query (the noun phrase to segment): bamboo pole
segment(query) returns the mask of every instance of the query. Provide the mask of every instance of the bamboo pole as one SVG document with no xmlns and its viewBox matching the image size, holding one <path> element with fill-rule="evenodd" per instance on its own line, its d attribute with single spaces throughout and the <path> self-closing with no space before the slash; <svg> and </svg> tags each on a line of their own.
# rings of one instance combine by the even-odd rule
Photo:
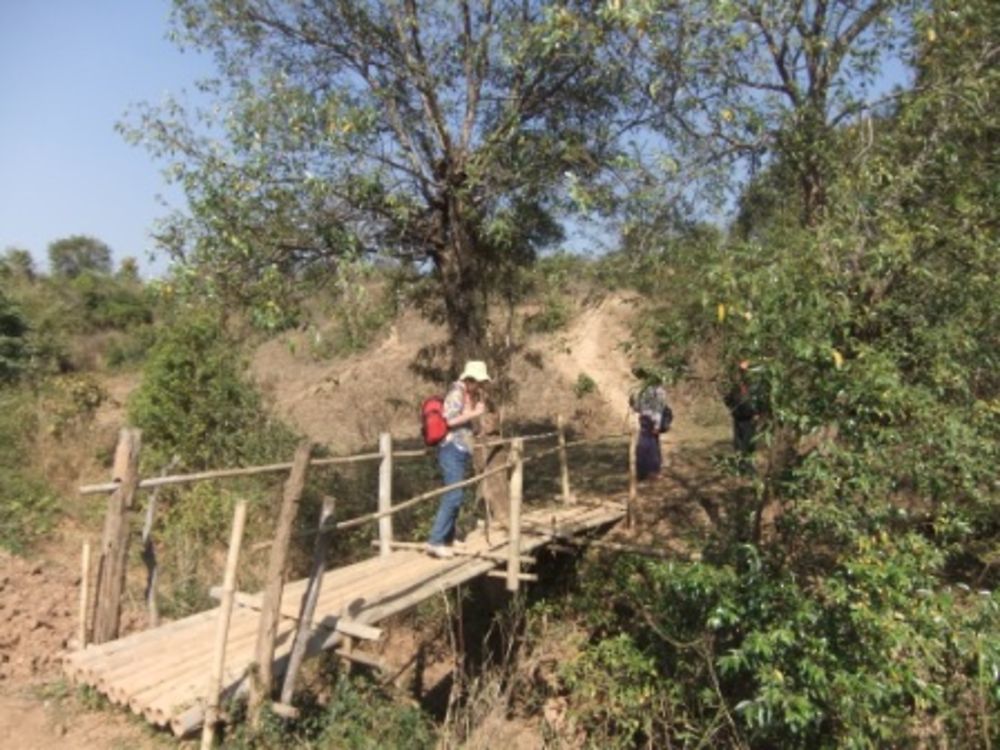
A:
<svg viewBox="0 0 1000 750">
<path fill-rule="evenodd" d="M 188 474 L 166 476 L 141 480 L 138 485 L 138 489 L 148 489 L 164 486 L 263 474 L 288 472 L 293 468 L 294 462 L 281 463 L 249 467 L 212 470 Z M 368 453 L 341 457 L 317 458 L 310 461 L 310 466 L 317 467 L 364 462 L 380 458 L 380 453 Z M 82 486 L 79 490 L 81 495 L 99 494 L 113 492 L 118 485 L 114 482 Z"/>
<path fill-rule="evenodd" d="M 573 503 L 570 487 L 569 470 L 566 449 L 566 442 L 564 418 L 561 413 L 557 417 L 557 425 L 560 469 L 562 501 L 567 504 Z"/>
<path fill-rule="evenodd" d="M 391 433 L 381 433 L 379 440 L 380 453 L 382 457 L 379 472 L 378 512 L 382 513 L 390 510 L 392 505 L 393 461 Z M 386 515 L 378 518 L 378 527 L 380 551 L 380 555 L 384 557 L 390 554 L 393 535 L 392 515 Z"/>
<path fill-rule="evenodd" d="M 159 488 L 155 488 L 148 498 L 145 519 L 142 531 L 142 558 L 147 568 L 147 582 L 145 594 L 147 603 L 148 621 L 148 626 L 153 629 L 159 625 L 159 616 L 157 596 L 158 568 L 158 563 L 152 535 L 159 492 Z M 180 461 L 180 457 L 175 454 L 161 472 L 161 476 L 166 476 Z"/>
<path fill-rule="evenodd" d="M 634 509 L 637 498 L 637 455 L 638 429 L 636 425 L 632 425 L 629 434 L 628 465 L 629 471 L 628 500 L 626 510 L 626 527 L 631 528 L 633 524 Z"/>
<path fill-rule="evenodd" d="M 256 675 L 251 681 L 250 698 L 248 712 L 252 729 L 259 732 L 263 717 L 263 710 L 271 695 L 274 668 L 275 640 L 279 623 L 283 582 L 294 521 L 305 484 L 313 444 L 304 440 L 296 450 L 291 473 L 285 485 L 275 538 L 271 552 L 259 624 L 256 654 Z"/>
<path fill-rule="evenodd" d="M 508 591 L 514 592 L 519 589 L 520 563 L 521 507 L 523 488 L 523 441 L 516 440 L 512 442 L 510 451 L 511 467 L 509 500 L 510 506 L 508 528 L 508 554 L 506 587 Z"/>
<path fill-rule="evenodd" d="M 115 456 L 114 474 L 119 475 L 122 481 L 115 483 L 116 488 L 109 498 L 104 528 L 96 589 L 96 599 L 92 638 L 96 644 L 116 639 L 119 631 L 122 593 L 124 588 L 129 538 L 129 527 L 128 512 L 132 505 L 139 478 L 138 473 L 139 454 L 141 447 L 141 431 L 127 428 L 121 430 Z"/>
<path fill-rule="evenodd" d="M 81 650 L 86 648 L 88 641 L 90 582 L 91 552 L 89 541 L 84 541 L 82 548 L 81 565 L 81 584 L 79 610 L 78 646 Z"/>
<path fill-rule="evenodd" d="M 420 502 L 437 497 L 451 490 L 472 485 L 486 477 L 509 470 L 509 466 L 503 465 L 461 481 L 420 494 L 404 502 L 393 505 L 388 511 L 371 513 L 339 522 L 335 525 L 335 529 L 342 530 L 356 527 L 371 521 L 394 514 L 410 507 Z"/>
<path fill-rule="evenodd" d="M 218 719 L 228 633 L 233 604 L 233 596 L 235 589 L 236 572 L 247 514 L 247 502 L 240 499 L 235 510 L 224 576 L 222 600 L 219 610 L 213 654 L 211 674 L 207 696 L 206 713 L 201 743 L 202 750 L 210 749 L 214 741 L 215 729 Z"/>
<path fill-rule="evenodd" d="M 316 537 L 313 562 L 308 584 L 302 600 L 294 642 L 290 653 L 279 702 L 289 705 L 293 703 L 295 680 L 304 657 L 319 596 L 326 560 L 327 551 L 331 542 L 332 532 L 324 531 L 327 520 L 335 514 L 335 499 L 329 496 L 324 498 L 320 518 L 319 526 L 321 530 Z"/>
<path fill-rule="evenodd" d="M 171 475 L 140 480 L 137 489 L 149 489 L 164 486 L 271 473 L 281 473 L 290 471 L 293 465 L 292 461 L 274 464 L 203 471 L 189 474 Z M 319 467 L 356 463 L 381 459 L 381 452 L 311 459 L 310 466 Z M 113 492 L 119 487 L 117 480 L 105 483 L 88 485 L 84 485 L 79 488 L 80 495 L 102 494 Z M 514 438 L 507 438 L 483 443 L 487 447 L 505 444 L 515 439 L 530 441 L 545 439 L 556 436 L 558 432 L 550 432 Z M 429 451 L 425 449 L 396 451 L 392 454 L 396 458 L 428 456 Z"/>
</svg>

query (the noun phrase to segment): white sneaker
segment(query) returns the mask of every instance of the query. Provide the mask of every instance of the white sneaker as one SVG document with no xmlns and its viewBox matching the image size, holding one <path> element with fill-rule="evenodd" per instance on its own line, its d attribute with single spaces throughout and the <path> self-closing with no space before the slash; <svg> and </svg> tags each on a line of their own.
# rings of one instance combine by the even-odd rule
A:
<svg viewBox="0 0 1000 750">
<path fill-rule="evenodd" d="M 442 545 L 427 544 L 426 551 L 430 556 L 443 559 L 453 558 L 455 555 L 454 551 L 449 547 Z"/>
</svg>

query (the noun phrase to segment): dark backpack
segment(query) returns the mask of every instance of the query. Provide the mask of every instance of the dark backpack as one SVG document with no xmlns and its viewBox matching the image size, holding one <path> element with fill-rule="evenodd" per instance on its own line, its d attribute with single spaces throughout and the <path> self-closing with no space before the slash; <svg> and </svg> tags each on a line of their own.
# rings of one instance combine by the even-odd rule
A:
<svg viewBox="0 0 1000 750">
<path fill-rule="evenodd" d="M 421 432 L 425 445 L 434 446 L 438 444 L 445 438 L 449 431 L 449 427 L 443 413 L 444 399 L 436 395 L 425 399 L 421 407 Z"/>
<path fill-rule="evenodd" d="M 668 431 L 672 424 L 674 415 L 669 405 L 665 405 L 661 414 L 660 427 L 660 433 L 664 433 Z"/>
</svg>

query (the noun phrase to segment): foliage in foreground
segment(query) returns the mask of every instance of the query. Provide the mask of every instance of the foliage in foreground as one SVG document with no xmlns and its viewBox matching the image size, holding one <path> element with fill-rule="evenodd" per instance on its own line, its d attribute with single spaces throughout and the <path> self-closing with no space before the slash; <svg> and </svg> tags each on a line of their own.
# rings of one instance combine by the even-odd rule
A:
<svg viewBox="0 0 1000 750">
<path fill-rule="evenodd" d="M 745 507 L 732 512 L 730 533 L 717 539 L 702 563 L 669 565 L 627 561 L 601 574 L 584 608 L 596 641 L 563 672 L 571 703 L 593 746 L 878 747 L 936 742 L 976 748 L 995 745 L 1000 719 L 1000 599 L 995 563 L 999 546 L 997 465 L 1000 457 L 997 237 L 998 85 L 996 40 L 1000 14 L 995 2 L 940 3 L 919 24 L 918 86 L 881 123 L 875 140 L 866 129 L 845 128 L 846 154 L 830 187 L 827 220 L 804 230 L 759 214 L 749 238 L 707 264 L 701 318 L 714 323 L 728 363 L 747 356 L 769 397 L 758 464 Z M 609 590 L 615 592 L 615 607 L 604 607 Z"/>
<path fill-rule="evenodd" d="M 34 447 L 33 438 L 38 426 L 35 411 L 35 398 L 30 392 L 12 388 L 0 388 L 0 546 L 15 552 L 23 552 L 51 529 L 59 513 L 59 503 L 43 478 L 32 469 L 31 453 Z"/>
<path fill-rule="evenodd" d="M 964 738 L 966 745 L 987 747 L 994 736 L 1000 701 L 1000 594 L 939 584 L 944 557 L 917 533 L 895 537 L 884 534 L 857 537 L 855 548 L 822 576 L 801 577 L 746 545 L 730 562 L 674 564 L 628 559 L 596 574 L 583 604 L 598 640 L 563 671 L 576 718 L 594 747 L 695 746 L 707 740 L 714 746 L 755 747 L 874 747 L 899 742 L 910 744 L 928 736 Z M 616 591 L 610 609 L 606 604 L 608 590 Z"/>
<path fill-rule="evenodd" d="M 435 733 L 428 717 L 415 707 L 402 705 L 384 690 L 365 678 L 339 675 L 332 687 L 332 693 L 325 705 L 303 707 L 304 717 L 291 725 L 272 715 L 260 735 L 250 737 L 245 724 L 232 736 L 228 737 L 223 747 L 233 750 L 269 750 L 273 749 L 316 750 L 380 750 L 384 749 L 413 750 L 436 748 Z"/>
</svg>

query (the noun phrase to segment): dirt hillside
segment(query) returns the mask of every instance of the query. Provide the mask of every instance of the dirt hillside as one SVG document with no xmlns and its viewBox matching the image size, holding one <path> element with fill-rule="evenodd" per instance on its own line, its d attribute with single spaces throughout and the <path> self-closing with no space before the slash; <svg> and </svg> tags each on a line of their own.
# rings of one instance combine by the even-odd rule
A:
<svg viewBox="0 0 1000 750">
<path fill-rule="evenodd" d="M 349 452 L 374 443 L 379 433 L 388 430 L 398 439 L 418 438 L 417 406 L 427 395 L 445 387 L 445 383 L 429 383 L 410 368 L 421 347 L 445 342 L 445 331 L 413 313 L 405 313 L 372 349 L 346 358 L 329 361 L 313 360 L 299 337 L 279 337 L 261 346 L 252 357 L 253 372 L 273 401 L 278 413 L 296 428 L 337 452 Z M 631 362 L 622 345 L 630 339 L 630 325 L 636 309 L 634 300 L 624 295 L 613 295 L 582 311 L 564 331 L 530 337 L 511 365 L 511 375 L 517 390 L 515 402 L 505 408 L 505 419 L 523 424 L 549 423 L 561 412 L 578 432 L 621 431 L 627 412 L 627 391 L 632 387 Z M 582 374 L 596 383 L 594 392 L 577 395 L 573 388 Z"/>
</svg>

